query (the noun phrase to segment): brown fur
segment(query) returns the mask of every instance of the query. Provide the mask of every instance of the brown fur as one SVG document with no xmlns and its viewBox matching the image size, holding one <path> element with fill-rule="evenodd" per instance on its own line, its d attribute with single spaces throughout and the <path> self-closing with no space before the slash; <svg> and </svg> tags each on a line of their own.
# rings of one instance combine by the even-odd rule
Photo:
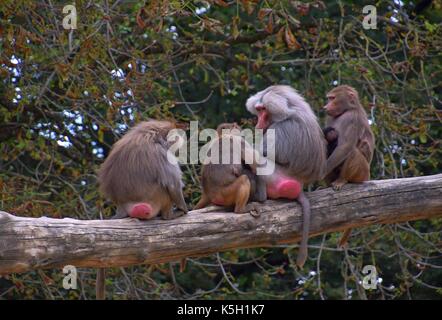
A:
<svg viewBox="0 0 442 320">
<path fill-rule="evenodd" d="M 251 200 L 255 192 L 255 175 L 254 173 L 256 166 L 249 166 L 243 163 L 239 164 L 228 164 L 218 163 L 220 164 L 209 163 L 202 166 L 201 182 L 202 186 L 202 195 L 200 200 L 194 208 L 199 209 L 205 207 L 211 203 L 222 202 L 225 207 L 234 207 L 234 213 L 242 213 L 246 212 L 246 206 L 249 200 Z M 227 139 L 230 139 L 231 153 L 234 141 L 241 143 L 241 148 L 242 160 L 244 161 L 245 152 L 252 152 L 252 147 L 240 136 L 234 135 L 231 133 L 226 133 L 221 130 L 226 129 L 230 130 L 235 129 L 240 130 L 240 127 L 235 123 L 232 124 L 224 123 L 219 125 L 217 129 L 218 137 L 212 144 L 218 144 L 219 155 L 221 160 L 221 143 Z"/>
<path fill-rule="evenodd" d="M 166 157 L 171 143 L 167 141 L 167 135 L 170 130 L 176 128 L 173 122 L 152 120 L 140 123 L 124 135 L 113 147 L 109 155 L 99 170 L 98 177 L 101 193 L 115 204 L 122 215 L 126 214 L 124 205 L 128 203 L 141 202 L 146 202 L 151 205 L 155 215 L 161 213 L 163 218 L 170 218 L 173 205 L 182 211 L 187 212 L 182 191 L 181 171 L 178 164 L 171 164 Z"/>
<path fill-rule="evenodd" d="M 327 95 L 329 99 L 328 104 L 324 107 L 327 111 L 328 116 L 326 122 L 326 126 L 332 128 L 337 131 L 339 137 L 337 146 L 327 160 L 326 178 L 325 179 L 327 183 L 332 185 L 335 190 L 339 190 L 344 185 L 348 182 L 359 183 L 366 181 L 370 179 L 370 164 L 373 158 L 374 144 L 374 136 L 368 122 L 367 116 L 360 102 L 357 91 L 353 88 L 346 85 L 342 85 L 331 90 Z M 341 246 L 345 244 L 350 233 L 350 229 L 345 232 L 340 242 Z"/>
<path fill-rule="evenodd" d="M 248 99 L 246 104 L 247 110 L 256 115 L 260 115 L 257 106 L 263 106 L 269 114 L 269 125 L 267 129 L 275 129 L 275 157 L 274 161 L 276 165 L 275 176 L 280 172 L 303 183 L 313 182 L 322 178 L 324 172 L 326 160 L 326 146 L 322 131 L 312 110 L 307 102 L 292 87 L 284 85 L 276 85 L 259 92 Z M 307 251 L 310 216 L 310 203 L 302 191 L 297 200 L 302 207 L 304 220 L 301 244 L 297 260 L 298 266 L 302 267 L 307 259 Z M 266 199 L 265 183 L 271 178 L 258 176 L 258 200 Z M 264 146 L 268 144 L 265 133 L 264 138 Z M 267 146 L 270 150 L 271 146 Z"/>
<path fill-rule="evenodd" d="M 323 131 L 325 139 L 326 139 L 327 143 L 327 157 L 328 157 L 332 154 L 334 150 L 337 146 L 338 142 L 338 133 L 334 128 L 330 127 L 326 127 Z"/>
<path fill-rule="evenodd" d="M 118 141 L 114 145 L 109 155 L 98 172 L 98 180 L 102 194 L 117 206 L 117 213 L 113 218 L 123 218 L 129 215 L 128 208 L 131 203 L 146 202 L 151 205 L 154 217 L 160 213 L 163 219 L 172 219 L 187 213 L 187 209 L 182 192 L 181 170 L 178 165 L 170 163 L 167 158 L 168 149 L 171 144 L 167 140 L 167 135 L 170 130 L 176 128 L 173 122 L 152 120 L 140 123 L 130 130 Z M 97 271 L 96 286 L 96 298 L 100 300 L 105 299 L 105 269 L 101 268 Z M 173 211 L 173 204 L 180 210 Z"/>
<path fill-rule="evenodd" d="M 342 166 L 342 169 L 338 178 L 339 185 L 342 187 L 341 183 L 350 182 L 362 182 L 368 180 L 370 176 L 370 164 L 373 158 L 374 142 L 374 136 L 368 122 L 367 116 L 359 100 L 358 94 L 354 88 L 344 85 L 333 89 L 329 92 L 327 96 L 332 98 L 326 107 L 328 115 L 326 122 L 326 126 L 332 128 L 337 131 L 339 137 L 337 146 L 330 156 L 327 161 L 326 179 L 332 183 L 337 180 L 330 181 L 329 176 L 337 167 Z"/>
</svg>

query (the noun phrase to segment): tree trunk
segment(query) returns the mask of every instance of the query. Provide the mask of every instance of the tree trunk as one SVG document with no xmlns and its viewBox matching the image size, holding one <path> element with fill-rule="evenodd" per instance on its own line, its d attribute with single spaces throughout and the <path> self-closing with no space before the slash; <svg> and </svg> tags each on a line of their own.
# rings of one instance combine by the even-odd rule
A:
<svg viewBox="0 0 442 320">
<path fill-rule="evenodd" d="M 184 217 L 167 221 L 156 219 L 149 221 L 140 221 L 136 219 L 108 220 L 87 220 L 16 217 L 0 210 L 0 274 L 23 272 L 40 268 L 60 268 L 66 265 L 99 268 L 158 263 L 176 261 L 189 256 L 202 256 L 217 252 L 241 248 L 270 246 L 281 243 L 291 243 L 299 240 L 302 223 L 301 208 L 295 201 L 268 201 L 261 205 L 262 213 L 257 219 L 249 214 L 238 214 L 227 212 L 220 207 L 212 207 L 190 212 Z M 394 223 L 442 216 L 442 174 L 437 175 L 402 179 L 371 181 L 358 185 L 347 185 L 341 191 L 336 192 L 329 188 L 306 194 L 311 203 L 312 215 L 310 236 L 369 225 Z"/>
</svg>

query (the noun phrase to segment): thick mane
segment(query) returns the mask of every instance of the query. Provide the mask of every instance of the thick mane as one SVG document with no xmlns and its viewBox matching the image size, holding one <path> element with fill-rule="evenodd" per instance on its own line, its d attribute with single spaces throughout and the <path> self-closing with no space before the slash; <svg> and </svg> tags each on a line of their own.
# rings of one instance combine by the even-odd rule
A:
<svg viewBox="0 0 442 320">
<path fill-rule="evenodd" d="M 289 172 L 304 182 L 312 182 L 322 179 L 325 170 L 326 158 L 326 142 L 323 136 L 322 130 L 319 125 L 317 119 L 310 106 L 300 94 L 290 86 L 281 85 L 270 87 L 267 89 L 287 99 L 290 112 L 289 118 L 283 122 L 281 128 L 295 130 L 296 132 L 290 132 L 278 134 L 278 129 L 276 138 L 283 141 L 276 141 L 277 151 L 280 147 L 287 150 L 281 151 L 289 154 L 291 158 L 285 158 L 281 159 L 282 163 L 289 161 Z M 291 120 L 297 124 L 286 127 L 283 123 Z M 290 142 L 284 141 L 288 138 L 291 138 Z"/>
<path fill-rule="evenodd" d="M 305 106 L 309 107 L 308 104 L 302 96 L 293 88 L 287 85 L 276 85 L 268 88 L 266 91 L 272 91 L 283 96 L 291 102 L 291 104 L 298 106 Z"/>
</svg>

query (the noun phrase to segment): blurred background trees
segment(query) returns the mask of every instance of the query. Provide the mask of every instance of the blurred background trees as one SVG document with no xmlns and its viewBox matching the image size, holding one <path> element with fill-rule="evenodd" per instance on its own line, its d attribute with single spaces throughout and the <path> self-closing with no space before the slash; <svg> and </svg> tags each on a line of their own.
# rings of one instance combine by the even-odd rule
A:
<svg viewBox="0 0 442 320">
<path fill-rule="evenodd" d="M 442 26 L 442 2 L 438 1 L 263 1 L 252 0 L 232 1 L 110 1 L 76 0 L 77 30 L 65 30 L 62 25 L 63 7 L 72 2 L 49 0 L 3 0 L 0 9 L 0 209 L 20 216 L 91 219 L 109 218 L 114 209 L 98 195 L 95 173 L 114 142 L 133 124 L 146 118 L 173 119 L 181 121 L 198 120 L 201 128 L 214 127 L 222 121 L 238 121 L 245 127 L 254 125 L 244 106 L 248 96 L 272 84 L 290 84 L 305 96 L 323 125 L 325 93 L 338 84 L 350 84 L 359 91 L 377 139 L 371 179 L 384 179 L 441 173 Z M 336 250 L 339 233 L 311 239 L 310 257 L 303 271 L 295 269 L 296 245 L 280 246 L 273 248 L 238 250 L 198 259 L 189 259 L 185 273 L 178 273 L 178 264 L 151 265 L 108 270 L 108 298 L 122 299 L 202 298 L 207 299 L 249 298 L 302 299 L 440 299 L 442 294 L 441 219 L 354 230 L 347 250 Z M 79 290 L 68 292 L 61 287 L 62 270 L 46 270 L 0 277 L 0 299 L 94 299 L 95 269 L 79 269 Z M 183 165 L 186 200 L 190 206 L 199 199 L 199 165 Z M 368 264 L 376 265 L 380 277 L 377 290 L 361 290 L 362 267 Z M 367 30 L 362 28 L 363 7 L 370 4 L 377 7 L 377 29 Z"/>
</svg>

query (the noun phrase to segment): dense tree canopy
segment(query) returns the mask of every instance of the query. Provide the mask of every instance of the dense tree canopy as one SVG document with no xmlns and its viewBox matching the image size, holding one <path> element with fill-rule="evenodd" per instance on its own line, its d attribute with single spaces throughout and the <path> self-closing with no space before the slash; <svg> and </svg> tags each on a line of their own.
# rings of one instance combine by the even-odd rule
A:
<svg viewBox="0 0 442 320">
<path fill-rule="evenodd" d="M 63 7 L 73 2 L 44 0 L 3 0 L 0 9 L 0 209 L 22 216 L 71 217 L 85 219 L 108 218 L 115 209 L 98 194 L 96 171 L 115 141 L 134 123 L 149 118 L 186 121 L 198 120 L 200 128 L 213 127 L 221 121 L 236 121 L 252 127 L 252 118 L 244 106 L 248 96 L 272 84 L 289 84 L 303 94 L 323 124 L 325 93 L 337 84 L 350 84 L 358 90 L 376 137 L 376 149 L 372 167 L 372 179 L 396 178 L 441 173 L 442 25 L 442 2 L 437 0 L 424 7 L 417 1 L 377 1 L 377 29 L 362 28 L 363 8 L 370 1 L 260 1 L 256 0 L 226 1 L 132 1 L 126 0 L 76 1 L 77 30 L 63 29 Z M 108 270 L 108 296 L 116 299 L 171 298 L 252 298 L 355 299 L 440 298 L 442 293 L 441 219 L 424 221 L 366 228 L 353 231 L 347 250 L 335 249 L 339 234 L 330 234 L 310 240 L 310 257 L 303 271 L 297 270 L 294 263 L 298 247 L 290 245 L 264 249 L 243 249 L 188 261 L 186 270 L 180 274 L 178 264 L 151 265 Z M 95 270 L 80 269 L 80 290 L 68 291 L 61 288 L 62 270 L 39 271 L 0 277 L 0 298 L 90 299 L 94 297 Z M 199 165 L 187 164 L 182 166 L 186 184 L 185 197 L 190 206 L 199 199 Z M 368 264 L 376 265 L 381 280 L 376 290 L 361 290 L 362 267 Z M 314 190 L 322 183 L 308 186 Z"/>
</svg>

